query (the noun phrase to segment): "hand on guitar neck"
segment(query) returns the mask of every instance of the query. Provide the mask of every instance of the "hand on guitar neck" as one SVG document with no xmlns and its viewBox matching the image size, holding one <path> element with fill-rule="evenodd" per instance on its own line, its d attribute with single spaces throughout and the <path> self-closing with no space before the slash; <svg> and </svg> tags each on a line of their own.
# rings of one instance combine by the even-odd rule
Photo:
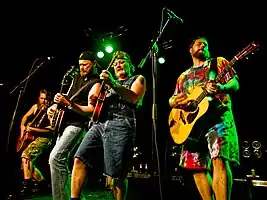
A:
<svg viewBox="0 0 267 200">
<path fill-rule="evenodd" d="M 214 82 L 216 81 L 210 80 L 209 80 L 206 85 L 205 89 L 207 92 L 207 93 L 212 95 L 218 93 L 218 91 L 222 91 L 224 88 L 224 86 L 222 84 L 218 83 Z"/>
<path fill-rule="evenodd" d="M 58 104 L 63 107 L 67 107 L 72 105 L 72 103 L 69 97 L 68 96 L 63 94 L 57 93 L 54 98 L 54 102 Z"/>
<path fill-rule="evenodd" d="M 20 128 L 20 138 L 23 138 L 25 134 L 25 133 L 27 130 L 29 126 L 29 125 L 24 126 L 26 125 L 22 125 Z"/>
</svg>

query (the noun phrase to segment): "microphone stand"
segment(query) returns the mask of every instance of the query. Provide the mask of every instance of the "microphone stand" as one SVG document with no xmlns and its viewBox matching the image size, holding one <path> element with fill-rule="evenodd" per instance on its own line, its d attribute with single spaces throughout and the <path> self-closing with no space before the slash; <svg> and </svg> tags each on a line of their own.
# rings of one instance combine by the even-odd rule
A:
<svg viewBox="0 0 267 200">
<path fill-rule="evenodd" d="M 38 60 L 40 60 L 40 58 L 38 58 L 34 60 L 34 63 L 33 63 L 28 76 L 15 87 L 9 94 L 11 94 L 19 87 L 20 87 L 19 94 L 16 104 L 13 114 L 10 124 L 8 133 L 7 140 L 6 152 L 8 153 L 9 147 L 10 138 L 13 127 L 13 126 L 15 119 L 19 103 L 21 98 L 24 94 L 30 77 L 46 62 L 44 61 L 42 61 L 33 71 L 33 68 Z M 21 85 L 25 82 L 26 82 L 24 86 Z"/>
<path fill-rule="evenodd" d="M 154 159 L 154 145 L 156 149 L 157 162 L 158 168 L 158 172 L 159 182 L 161 182 L 160 162 L 159 159 L 157 142 L 156 137 L 157 133 L 156 131 L 157 125 L 156 127 L 157 113 L 157 104 L 156 100 L 157 92 L 156 94 L 157 84 L 157 56 L 158 50 L 157 43 L 163 32 L 169 22 L 171 18 L 169 16 L 163 27 L 161 28 L 157 37 L 154 41 L 147 54 L 145 58 L 143 58 L 138 66 L 140 68 L 142 68 L 146 61 L 149 56 L 150 55 L 152 63 L 152 69 L 153 89 L 153 97 L 152 116 L 152 123 L 153 121 L 152 130 L 152 162 Z M 159 187 L 161 199 L 162 199 L 162 191 L 161 184 L 159 184 Z"/>
<path fill-rule="evenodd" d="M 154 158 L 154 147 L 156 136 L 156 129 L 157 111 L 157 105 L 156 100 L 157 92 L 156 94 L 157 82 L 157 50 L 157 43 L 163 32 L 169 22 L 171 18 L 168 18 L 161 30 L 160 29 L 159 34 L 157 37 L 154 41 L 147 54 L 145 58 L 143 58 L 138 66 L 138 68 L 142 68 L 146 61 L 149 56 L 151 57 L 152 65 L 152 71 L 153 89 L 153 96 L 152 115 L 153 125 L 152 144 L 152 161 Z M 156 145 L 155 145 L 156 147 L 158 146 Z"/>
</svg>

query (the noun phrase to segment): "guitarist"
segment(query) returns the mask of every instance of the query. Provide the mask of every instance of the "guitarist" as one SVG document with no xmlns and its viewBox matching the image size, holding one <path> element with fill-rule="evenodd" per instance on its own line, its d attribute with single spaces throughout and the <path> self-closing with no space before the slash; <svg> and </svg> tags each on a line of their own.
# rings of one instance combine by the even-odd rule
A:
<svg viewBox="0 0 267 200">
<path fill-rule="evenodd" d="M 115 79 L 112 74 L 112 73 L 106 70 L 103 70 L 100 77 L 108 87 L 108 91 L 99 120 L 93 123 L 83 140 L 75 154 L 74 164 L 72 173 L 71 192 L 71 199 L 80 199 L 80 195 L 86 180 L 88 170 L 90 170 L 94 166 L 93 161 L 96 156 L 95 151 L 99 146 L 104 152 L 104 175 L 107 177 L 106 182 L 106 186 L 113 191 L 114 199 L 126 199 L 128 185 L 127 178 L 128 168 L 132 158 L 132 150 L 135 136 L 136 126 L 136 118 L 135 116 L 136 108 L 142 105 L 142 101 L 146 88 L 146 83 L 145 78 L 141 75 L 133 75 L 134 71 L 134 67 L 128 54 L 122 51 L 117 51 L 113 57 L 114 61 L 113 65 L 115 74 Z M 95 100 L 101 90 L 101 86 L 98 83 L 89 93 L 91 112 L 98 104 Z"/>
<path fill-rule="evenodd" d="M 46 108 L 48 103 L 48 92 L 45 90 L 41 90 L 38 98 L 38 102 L 32 106 L 28 112 L 22 117 L 20 128 L 21 129 L 20 140 L 22 140 L 28 134 L 28 138 L 32 138 L 24 141 L 26 148 L 20 150 L 23 150 L 21 155 L 22 163 L 22 167 L 24 178 L 20 195 L 25 198 L 27 197 L 31 197 L 33 190 L 39 188 L 33 188 L 33 180 L 40 186 L 43 181 L 44 183 L 44 177 L 39 169 L 38 170 L 35 164 L 37 158 L 41 155 L 43 151 L 51 145 L 52 139 L 52 133 L 49 127 L 50 123 L 47 116 L 46 112 Z M 39 115 L 33 123 L 33 121 L 26 125 L 27 122 L 31 121 L 38 113 Z"/>
<path fill-rule="evenodd" d="M 88 106 L 88 94 L 91 88 L 95 83 L 100 81 L 99 76 L 97 73 L 96 66 L 97 62 L 93 52 L 89 51 L 85 51 L 80 54 L 79 59 L 79 74 L 75 77 L 71 88 L 68 97 L 61 94 L 57 93 L 54 98 L 54 102 L 59 104 L 63 107 L 66 107 L 64 115 L 63 120 L 62 132 L 58 134 L 57 142 L 51 152 L 49 160 L 51 176 L 52 195 L 54 200 L 65 200 L 70 198 L 70 183 L 69 179 L 70 175 L 69 164 L 70 154 L 75 147 L 80 141 L 84 134 L 87 127 L 86 123 L 89 121 L 88 114 L 79 109 L 79 110 L 73 108 L 70 104 L 70 100 L 69 98 L 78 93 L 74 99 L 73 97 L 71 104 L 80 106 L 84 108 Z M 56 108 L 56 103 L 48 109 L 48 115 L 52 117 Z M 81 90 L 80 90 L 83 86 L 87 86 Z"/>
<path fill-rule="evenodd" d="M 232 68 L 226 73 L 221 82 L 217 83 L 213 81 L 218 73 L 224 69 L 228 62 L 224 57 L 218 57 L 211 60 L 207 39 L 203 37 L 198 37 L 192 41 L 189 50 L 194 65 L 188 69 L 178 77 L 174 94 L 169 100 L 170 107 L 175 108 L 188 108 L 190 105 L 186 98 L 196 86 L 203 86 L 208 93 L 210 98 L 208 111 L 197 121 L 188 139 L 182 145 L 182 150 L 180 160 L 180 166 L 192 171 L 195 182 L 202 199 L 211 200 L 214 193 L 216 200 L 223 200 L 230 199 L 233 180 L 230 165 L 233 164 L 239 164 L 239 149 L 237 132 L 233 115 L 231 101 L 229 94 L 238 90 L 239 86 L 237 75 Z M 213 181 L 208 175 L 213 169 Z"/>
</svg>

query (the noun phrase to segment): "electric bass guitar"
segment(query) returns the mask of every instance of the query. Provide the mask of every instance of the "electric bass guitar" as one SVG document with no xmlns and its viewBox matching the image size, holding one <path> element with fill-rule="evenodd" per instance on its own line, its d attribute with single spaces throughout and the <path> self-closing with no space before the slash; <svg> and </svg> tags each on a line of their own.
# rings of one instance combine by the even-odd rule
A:
<svg viewBox="0 0 267 200">
<path fill-rule="evenodd" d="M 97 123 L 99 119 L 101 111 L 103 107 L 104 102 L 107 94 L 108 87 L 105 82 L 104 79 L 101 84 L 100 93 L 98 95 L 96 104 L 94 108 L 93 114 L 92 114 L 90 122 L 92 122 Z M 119 52 L 117 51 L 115 55 L 113 57 L 106 70 L 109 70 L 116 58 Z"/>
<path fill-rule="evenodd" d="M 189 102 L 188 106 L 181 108 L 172 108 L 171 113 L 170 111 L 168 122 L 171 135 L 175 143 L 182 144 L 189 136 L 194 126 L 198 119 L 202 117 L 207 111 L 209 107 L 209 102 L 207 96 L 208 94 L 204 87 L 197 86 L 188 97 Z M 253 42 L 248 45 L 232 59 L 224 69 L 224 70 L 219 73 L 215 79 L 215 83 L 221 81 L 231 67 L 239 60 L 243 58 L 257 49 L 259 45 Z"/>
</svg>

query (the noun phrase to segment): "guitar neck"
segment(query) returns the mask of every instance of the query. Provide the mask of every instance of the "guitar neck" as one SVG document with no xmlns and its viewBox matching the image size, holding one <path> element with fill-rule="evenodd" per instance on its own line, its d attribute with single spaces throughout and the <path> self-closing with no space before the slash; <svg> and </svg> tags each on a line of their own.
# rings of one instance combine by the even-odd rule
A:
<svg viewBox="0 0 267 200">
<path fill-rule="evenodd" d="M 220 72 L 216 77 L 215 81 L 218 82 L 222 80 L 222 79 L 233 65 L 236 63 L 237 59 L 235 56 L 228 64 L 228 65 L 225 66 L 223 71 Z"/>
<path fill-rule="evenodd" d="M 215 82 L 218 82 L 222 80 L 222 79 L 233 65 L 234 65 L 237 60 L 237 59 L 235 56 L 224 68 L 223 72 L 222 70 L 217 76 L 216 75 Z M 203 88 L 203 91 L 197 98 L 196 100 L 198 104 L 199 103 L 208 95 L 208 92 L 204 89 L 206 88 Z"/>
<path fill-rule="evenodd" d="M 224 68 L 220 73 L 218 73 L 215 79 L 215 82 L 220 82 L 223 78 L 229 71 L 236 62 L 237 61 L 243 58 L 257 49 L 259 45 L 253 42 L 248 45 L 241 51 L 236 55 L 232 59 Z M 198 104 L 199 103 L 206 97 L 208 93 L 204 87 L 203 89 L 203 91 L 197 98 L 196 100 Z"/>
</svg>

